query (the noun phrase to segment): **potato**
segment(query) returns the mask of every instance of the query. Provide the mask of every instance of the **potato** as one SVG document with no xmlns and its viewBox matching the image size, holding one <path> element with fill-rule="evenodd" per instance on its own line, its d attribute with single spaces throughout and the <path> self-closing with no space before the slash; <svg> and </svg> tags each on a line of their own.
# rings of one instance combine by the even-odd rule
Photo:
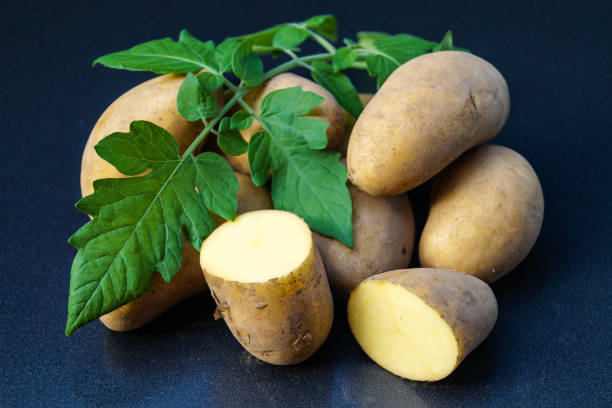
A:
<svg viewBox="0 0 612 408">
<path fill-rule="evenodd" d="M 220 226 L 204 241 L 200 255 L 200 262 L 213 297 L 217 304 L 216 317 L 223 317 L 234 336 L 246 350 L 254 356 L 271 364 L 286 365 L 299 363 L 312 355 L 325 340 L 330 330 L 333 318 L 333 303 L 323 263 L 313 243 L 311 231 L 303 220 L 296 215 L 288 212 L 275 210 L 261 210 L 247 213 L 236 218 L 235 222 L 228 222 Z"/>
<path fill-rule="evenodd" d="M 543 220 L 544 202 L 542 190 L 537 176 L 531 166 L 521 155 L 505 147 L 493 145 L 485 145 L 468 152 L 441 173 L 436 180 L 432 192 L 430 212 L 420 240 L 419 253 L 421 266 L 451 269 L 475 276 L 489 283 L 498 279 L 513 269 L 525 258 L 537 239 Z"/>
<path fill-rule="evenodd" d="M 115 178 L 124 177 L 116 168 L 98 156 L 94 149 L 95 145 L 103 138 L 115 132 L 128 132 L 131 121 L 144 120 L 149 121 L 165 129 L 174 136 L 179 146 L 179 152 L 184 152 L 201 132 L 203 125 L 200 121 L 196 122 L 188 122 L 180 116 L 176 108 L 176 98 L 178 90 L 184 79 L 184 75 L 173 75 L 169 74 L 153 78 L 129 90 L 112 103 L 103 113 L 93 128 L 83 152 L 81 170 L 81 191 L 83 196 L 93 193 L 93 181 L 102 178 Z"/>
<path fill-rule="evenodd" d="M 401 377 L 421 381 L 435 381 L 445 378 L 459 365 L 464 358 L 484 340 L 491 331 L 496 321 L 498 312 L 495 296 L 487 284 L 471 276 L 449 270 L 417 268 L 391 271 L 373 276 L 364 281 L 352 292 L 348 305 L 348 319 L 351 330 L 357 341 L 366 354 L 383 368 Z"/>
<path fill-rule="evenodd" d="M 353 288 L 369 276 L 389 270 L 408 267 L 411 257 L 413 248 L 415 231 L 413 213 L 409 198 L 406 194 L 393 197 L 373 197 L 351 185 L 348 185 L 352 200 L 353 214 L 354 248 L 350 248 L 337 240 L 313 232 L 313 237 L 317 248 L 321 254 L 325 265 L 329 282 L 334 294 L 346 299 Z"/>
<path fill-rule="evenodd" d="M 189 146 L 202 130 L 201 122 L 188 122 L 179 115 L 176 109 L 176 95 L 185 76 L 173 75 L 164 75 L 142 83 L 121 96 L 106 109 L 94 127 L 87 142 L 83 155 L 81 173 L 81 189 L 83 196 L 93 193 L 93 181 L 102 178 L 127 178 L 110 164 L 99 157 L 93 148 L 102 138 L 115 132 L 128 132 L 131 121 L 138 120 L 148 120 L 166 129 L 175 137 L 181 153 Z M 150 290 L 131 302 L 99 318 L 108 328 L 117 331 L 127 331 L 141 327 L 180 301 L 206 289 L 199 264 L 199 254 L 183 236 L 183 264 L 181 269 L 169 284 L 157 273 L 153 274 Z M 265 188 L 255 186 L 247 176 L 237 175 L 240 187 L 237 193 L 238 203 L 238 213 L 260 209 L 272 208 L 271 197 Z M 226 220 L 213 214 L 217 226 Z"/>
<path fill-rule="evenodd" d="M 505 80 L 493 66 L 481 58 L 464 52 L 446 51 L 428 54 L 412 59 L 393 72 L 365 108 L 355 124 L 347 151 L 349 178 L 361 190 L 373 195 L 395 195 L 409 190 L 423 183 L 440 171 L 467 150 L 492 138 L 500 131 L 508 115 L 510 106 L 508 90 Z"/>
<path fill-rule="evenodd" d="M 342 109 L 343 116 L 344 120 L 344 131 L 342 140 L 338 146 L 335 150 L 341 153 L 342 157 L 346 157 L 348 145 L 353 128 L 355 124 L 356 120 L 353 116 L 344 109 Z M 373 97 L 375 95 L 371 93 L 359 93 L 359 97 L 363 105 L 366 106 Z"/>
<path fill-rule="evenodd" d="M 314 82 L 307 79 L 291 73 L 284 73 L 274 77 L 262 85 L 254 89 L 243 98 L 258 114 L 260 108 L 259 106 L 266 95 L 273 91 L 297 86 L 301 86 L 302 90 L 315 93 L 323 97 L 324 101 L 310 112 L 307 116 L 312 117 L 326 121 L 329 125 L 326 132 L 328 139 L 327 149 L 333 150 L 339 145 L 342 139 L 344 130 L 344 122 L 342 113 L 342 109 L 334 97 L 324 88 Z M 226 159 L 235 170 L 246 174 L 250 174 L 247 153 L 237 156 L 226 155 Z M 241 131 L 241 134 L 248 143 L 252 135 L 264 129 L 259 122 L 253 121 L 252 125 L 248 128 Z"/>
</svg>

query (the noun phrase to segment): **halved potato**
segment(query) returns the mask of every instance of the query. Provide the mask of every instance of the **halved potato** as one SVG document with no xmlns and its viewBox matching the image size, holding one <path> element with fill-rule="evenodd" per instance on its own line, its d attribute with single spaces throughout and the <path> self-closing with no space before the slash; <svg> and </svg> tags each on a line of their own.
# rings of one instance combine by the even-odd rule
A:
<svg viewBox="0 0 612 408">
<path fill-rule="evenodd" d="M 474 277 L 453 271 L 434 269 L 418 268 L 392 271 L 376 275 L 364 281 L 352 292 L 348 305 L 348 318 L 351 331 L 366 354 L 382 367 L 396 375 L 413 380 L 426 381 L 437 381 L 449 375 L 469 353 L 487 337 L 496 322 L 498 310 L 495 296 L 487 284 Z"/>
</svg>

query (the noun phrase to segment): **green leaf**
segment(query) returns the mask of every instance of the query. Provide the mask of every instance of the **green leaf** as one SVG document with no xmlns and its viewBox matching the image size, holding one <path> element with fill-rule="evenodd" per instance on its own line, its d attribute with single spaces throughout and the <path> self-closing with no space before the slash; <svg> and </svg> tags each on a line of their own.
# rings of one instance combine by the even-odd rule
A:
<svg viewBox="0 0 612 408">
<path fill-rule="evenodd" d="M 239 45 L 235 50 L 232 57 L 232 64 L 233 70 L 237 77 L 243 80 L 247 86 L 251 87 L 259 85 L 263 79 L 263 62 L 252 52 L 253 40 L 246 40 Z"/>
<path fill-rule="evenodd" d="M 270 153 L 271 139 L 269 135 L 264 132 L 259 132 L 254 135 L 251 138 L 248 145 L 248 155 L 249 167 L 251 171 L 251 178 L 256 186 L 261 186 L 265 184 L 269 177 L 269 169 L 273 167 L 272 157 Z"/>
<path fill-rule="evenodd" d="M 277 48 L 284 49 L 296 50 L 296 47 L 305 41 L 308 37 L 308 32 L 302 28 L 290 25 L 285 25 L 278 30 L 275 34 L 273 38 L 272 45 Z"/>
<path fill-rule="evenodd" d="M 284 25 L 277 25 L 267 29 L 253 33 L 238 37 L 234 37 L 233 40 L 240 42 L 251 40 L 254 46 L 261 46 L 270 47 L 273 43 L 273 39 L 275 35 Z"/>
<path fill-rule="evenodd" d="M 464 52 L 471 53 L 471 51 L 467 49 L 454 46 L 453 41 L 452 33 L 449 29 L 445 35 L 440 43 L 435 45 L 432 50 L 434 52 L 450 50 L 460 51 Z"/>
<path fill-rule="evenodd" d="M 350 113 L 354 117 L 358 117 L 363 109 L 363 105 L 360 100 L 356 89 L 347 76 L 339 72 L 335 73 L 330 65 L 321 61 L 314 61 L 311 66 L 311 75 L 314 80 L 328 90 L 336 99 L 340 105 Z"/>
<path fill-rule="evenodd" d="M 194 72 L 205 68 L 213 72 L 216 67 L 211 65 L 211 53 L 200 54 L 205 50 L 209 50 L 212 42 L 204 43 L 186 40 L 188 34 L 183 34 L 184 42 L 176 42 L 170 38 L 165 38 L 151 41 L 135 46 L 130 49 L 113 53 L 100 57 L 94 61 L 93 66 L 99 63 L 111 68 L 141 71 L 151 71 L 157 74 Z"/>
<path fill-rule="evenodd" d="M 130 124 L 130 131 L 126 133 L 116 132 L 102 139 L 94 148 L 98 155 L 105 160 L 113 164 L 121 173 L 131 176 L 137 175 L 148 169 L 155 169 L 169 161 L 176 160 L 179 153 L 177 143 L 169 133 L 159 131 L 155 127 L 151 127 L 149 122 L 143 121 L 135 121 Z"/>
<path fill-rule="evenodd" d="M 149 122 L 137 122 L 131 125 L 130 132 L 134 139 L 130 150 L 140 150 L 138 157 L 130 164 L 124 153 L 101 149 L 105 159 L 118 168 L 133 173 L 146 166 L 152 170 L 142 177 L 97 180 L 94 184 L 94 193 L 77 202 L 77 208 L 88 212 L 94 217 L 70 238 L 69 243 L 78 249 L 71 271 L 66 334 L 70 334 L 79 327 L 137 298 L 150 288 L 152 274 L 157 270 L 168 283 L 182 266 L 182 226 L 193 247 L 200 248 L 203 239 L 216 227 L 209 210 L 229 219 L 233 219 L 237 208 L 236 192 L 239 187 L 235 174 L 227 163 L 218 155 L 208 152 L 196 157 L 188 156 L 179 161 L 178 148 L 173 137 L 165 130 Z M 117 133 L 104 138 L 107 148 L 124 142 L 125 134 Z"/>
<path fill-rule="evenodd" d="M 197 78 L 204 92 L 211 94 L 220 88 L 223 84 L 223 76 L 213 74 L 209 72 L 202 72 L 197 75 Z"/>
<path fill-rule="evenodd" d="M 232 58 L 233 54 L 236 49 L 240 44 L 237 40 L 230 38 L 220 43 L 215 50 L 214 54 L 219 68 L 219 72 L 224 73 L 232 70 Z"/>
<path fill-rule="evenodd" d="M 332 15 L 319 15 L 310 18 L 303 23 L 307 28 L 311 29 L 330 41 L 337 41 L 337 23 L 336 18 Z"/>
<path fill-rule="evenodd" d="M 318 150 L 324 148 L 327 142 L 326 133 L 327 123 L 317 119 L 297 116 L 295 112 L 306 113 L 312 109 L 311 104 L 303 103 L 307 98 L 296 97 L 296 92 L 306 93 L 297 88 L 288 88 L 269 93 L 261 103 L 261 113 L 257 119 L 265 130 L 253 136 L 249 144 L 248 157 L 253 181 L 257 185 L 262 185 L 267 181 L 270 168 L 273 172 L 272 183 L 272 192 L 275 208 L 291 211 L 301 216 L 314 229 L 326 235 L 331 236 L 352 247 L 352 209 L 350 196 L 346 186 L 347 176 L 346 168 L 339 162 L 340 154 Z M 279 110 L 284 105 L 286 110 Z"/>
<path fill-rule="evenodd" d="M 179 88 L 177 99 L 177 110 L 182 117 L 190 121 L 194 121 L 213 116 L 218 110 L 217 100 L 213 94 L 204 89 L 201 82 L 204 82 L 204 86 L 213 87 L 216 80 L 207 82 L 208 76 L 217 77 L 208 73 L 202 73 L 197 77 L 191 73 L 188 73 L 185 79 Z"/>
<path fill-rule="evenodd" d="M 183 44 L 193 52 L 198 55 L 207 66 L 213 68 L 217 71 L 218 66 L 214 56 L 215 45 L 212 41 L 203 42 L 198 39 L 194 37 L 185 29 L 182 29 L 179 35 L 179 43 Z"/>
<path fill-rule="evenodd" d="M 261 102 L 260 107 L 263 116 L 271 116 L 278 113 L 285 112 L 290 112 L 297 116 L 305 115 L 312 111 L 315 107 L 319 105 L 324 101 L 323 97 L 312 92 L 303 91 L 300 85 L 295 87 L 287 88 L 270 92 L 270 97 L 266 98 Z"/>
<path fill-rule="evenodd" d="M 338 49 L 334 55 L 333 60 L 333 69 L 334 73 L 336 73 L 347 68 L 351 66 L 351 65 L 357 58 L 357 52 L 347 47 L 343 47 Z"/>
<path fill-rule="evenodd" d="M 364 31 L 362 32 L 358 32 L 357 35 L 358 40 L 358 44 L 364 48 L 373 48 L 373 42 L 381 38 L 389 37 L 390 35 L 386 33 L 380 32 L 368 32 Z"/>
<path fill-rule="evenodd" d="M 219 125 L 219 129 L 217 143 L 219 146 L 226 154 L 234 156 L 242 154 L 246 152 L 249 144 L 242 138 L 242 136 L 238 130 L 231 127 L 231 119 L 226 117 L 222 119 Z"/>
<path fill-rule="evenodd" d="M 379 55 L 371 55 L 366 58 L 366 64 L 368 72 L 372 77 L 377 77 L 377 89 L 379 89 L 389 76 L 395 69 L 399 67 L 399 64 L 392 60 Z"/>
<path fill-rule="evenodd" d="M 252 122 L 252 117 L 246 110 L 240 110 L 232 115 L 230 123 L 230 129 L 242 130 L 246 129 L 251 126 Z"/>
<path fill-rule="evenodd" d="M 347 179 L 347 170 L 339 161 L 341 153 L 325 151 L 301 150 L 290 155 L 285 165 L 276 169 L 272 180 L 271 193 L 275 208 L 293 212 L 301 216 L 307 222 L 311 229 L 332 237 L 352 248 L 353 244 L 351 198 L 345 183 Z"/>
</svg>

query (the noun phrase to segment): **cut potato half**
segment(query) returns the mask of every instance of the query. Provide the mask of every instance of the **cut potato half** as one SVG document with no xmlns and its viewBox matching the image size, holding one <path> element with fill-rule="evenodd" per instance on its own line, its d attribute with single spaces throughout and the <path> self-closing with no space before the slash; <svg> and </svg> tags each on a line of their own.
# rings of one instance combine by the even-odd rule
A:
<svg viewBox="0 0 612 408">
<path fill-rule="evenodd" d="M 314 353 L 327 337 L 333 320 L 333 302 L 322 260 L 314 246 L 310 229 L 300 217 L 289 212 L 274 210 L 261 210 L 244 214 L 218 227 L 204 242 L 200 254 L 200 262 L 209 287 L 218 307 L 214 317 L 223 318 L 235 337 L 245 349 L 259 359 L 273 364 L 284 365 L 299 363 Z"/>
<path fill-rule="evenodd" d="M 485 283 L 473 277 L 452 271 L 419 268 L 393 271 L 373 276 L 363 282 L 352 292 L 348 306 L 348 318 L 351 331 L 366 354 L 379 365 L 396 375 L 413 380 L 434 381 L 447 377 L 457 366 L 488 334 L 492 329 L 497 317 L 497 304 L 493 293 Z"/>
</svg>

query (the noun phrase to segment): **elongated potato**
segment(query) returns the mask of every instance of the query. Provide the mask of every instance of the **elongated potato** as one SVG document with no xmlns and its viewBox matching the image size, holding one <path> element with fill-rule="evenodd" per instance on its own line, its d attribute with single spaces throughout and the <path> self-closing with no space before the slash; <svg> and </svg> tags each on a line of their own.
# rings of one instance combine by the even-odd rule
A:
<svg viewBox="0 0 612 408">
<path fill-rule="evenodd" d="M 289 212 L 274 210 L 262 210 L 247 213 L 236 218 L 235 222 L 227 222 L 215 230 L 203 243 L 200 259 L 206 280 L 217 305 L 216 317 L 223 317 L 234 336 L 246 350 L 256 357 L 271 364 L 284 365 L 300 363 L 314 353 L 327 337 L 333 320 L 333 303 L 323 264 L 313 243 L 311 231 L 303 220 Z"/>
<path fill-rule="evenodd" d="M 350 248 L 337 240 L 312 232 L 315 243 L 324 261 L 330 286 L 335 295 L 346 298 L 353 289 L 362 281 L 370 276 L 389 270 L 408 267 L 413 250 L 415 229 L 413 213 L 409 198 L 405 194 L 392 197 L 374 197 L 361 191 L 354 186 L 349 184 L 349 191 L 351 195 L 353 206 L 353 216 L 354 248 Z"/>
<path fill-rule="evenodd" d="M 324 101 L 310 112 L 308 116 L 326 121 L 329 125 L 326 132 L 328 139 L 327 149 L 333 150 L 339 145 L 342 139 L 344 130 L 344 121 L 342 113 L 342 109 L 334 97 L 327 90 L 316 83 L 300 76 L 290 73 L 284 73 L 274 77 L 262 85 L 249 92 L 243 99 L 258 113 L 260 112 L 260 104 L 266 95 L 273 91 L 297 86 L 301 86 L 302 90 L 315 93 L 323 97 Z M 231 156 L 227 155 L 226 158 L 234 170 L 250 175 L 247 153 L 237 156 Z M 248 142 L 252 136 L 263 129 L 259 122 L 253 121 L 252 125 L 248 128 L 241 131 L 241 135 Z"/>
<path fill-rule="evenodd" d="M 339 144 L 335 149 L 337 151 L 341 153 L 342 157 L 346 157 L 348 145 L 353 128 L 357 120 L 349 113 L 344 109 L 342 109 L 343 116 L 344 120 L 344 131 L 343 135 L 342 140 Z M 363 105 L 366 106 L 373 97 L 375 95 L 371 93 L 359 93 L 359 97 Z"/>
<path fill-rule="evenodd" d="M 93 181 L 102 178 L 116 178 L 125 177 L 109 163 L 105 161 L 95 153 L 94 147 L 101 139 L 115 132 L 128 132 L 131 121 L 144 120 L 149 121 L 165 129 L 175 137 L 181 153 L 189 146 L 202 130 L 203 124 L 199 122 L 188 122 L 180 116 L 176 108 L 176 99 L 178 90 L 184 79 L 184 75 L 175 75 L 169 74 L 156 77 L 141 84 L 129 90 L 112 103 L 103 113 L 93 128 L 83 152 L 81 170 L 81 191 L 83 196 L 93 193 Z"/>
<path fill-rule="evenodd" d="M 413 380 L 426 381 L 437 381 L 449 375 L 471 351 L 477 347 L 490 333 L 496 321 L 498 312 L 495 296 L 487 284 L 476 278 L 458 272 L 438 269 L 417 268 L 391 271 L 376 275 L 365 280 L 352 292 L 348 305 L 348 319 L 351 330 L 364 352 L 380 366 L 396 375 Z"/>
<path fill-rule="evenodd" d="M 485 145 L 468 152 L 441 173 L 434 183 L 430 212 L 420 240 L 419 253 L 421 266 L 450 269 L 473 275 L 487 282 L 493 282 L 512 270 L 524 259 L 535 243 L 543 221 L 544 203 L 542 190 L 537 176 L 528 162 L 518 153 L 505 147 L 493 145 Z"/>
<path fill-rule="evenodd" d="M 504 78 L 491 64 L 476 56 L 463 52 L 445 51 L 423 55 L 407 62 L 393 72 L 362 112 L 355 125 L 351 135 L 347 153 L 349 177 L 354 184 L 362 190 L 372 195 L 395 195 L 409 190 L 423 183 L 440 171 L 467 150 L 492 138 L 500 131 L 508 115 L 510 103 L 508 89 Z"/>
<path fill-rule="evenodd" d="M 199 262 L 200 255 L 183 234 L 183 263 L 181 269 L 169 283 L 165 282 L 159 273 L 154 273 L 152 278 L 151 289 L 133 301 L 99 318 L 109 329 L 117 331 L 128 331 L 142 327 L 173 306 L 183 300 L 205 290 L 207 286 Z M 238 205 L 237 214 L 263 209 L 272 209 L 273 205 L 269 192 L 263 187 L 256 187 L 248 176 L 236 173 L 240 186 L 237 192 Z M 223 224 L 226 220 L 213 213 L 213 217 L 217 226 Z"/>
</svg>

